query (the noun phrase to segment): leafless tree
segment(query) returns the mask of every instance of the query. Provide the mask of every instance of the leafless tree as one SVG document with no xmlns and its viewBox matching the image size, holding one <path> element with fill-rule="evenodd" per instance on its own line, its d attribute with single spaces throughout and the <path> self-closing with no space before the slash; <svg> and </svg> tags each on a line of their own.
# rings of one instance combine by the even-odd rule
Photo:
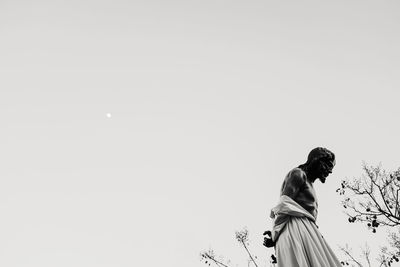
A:
<svg viewBox="0 0 400 267">
<path fill-rule="evenodd" d="M 258 263 L 257 262 L 258 257 L 257 256 L 252 254 L 249 248 L 250 243 L 249 236 L 249 232 L 245 227 L 244 229 L 240 231 L 236 231 L 235 234 L 236 239 L 239 243 L 245 250 L 247 254 L 248 258 L 248 267 L 252 265 L 255 267 L 259 267 Z M 218 267 L 231 267 L 230 262 L 231 261 L 225 262 L 221 256 L 217 256 L 211 248 L 210 250 L 200 253 L 201 260 L 206 264 L 210 266 L 213 264 L 214 265 Z M 271 267 L 275 267 L 276 265 L 276 258 L 274 254 L 272 254 L 271 257 L 270 261 L 270 265 Z"/>
<path fill-rule="evenodd" d="M 381 165 L 373 166 L 369 166 L 364 163 L 362 167 L 362 176 L 349 180 L 345 180 L 341 182 L 341 187 L 336 190 L 343 198 L 342 204 L 348 217 L 349 223 L 365 223 L 368 230 L 376 233 L 378 228 L 385 228 L 389 230 L 388 239 L 389 246 L 383 247 L 378 259 L 380 266 L 391 266 L 394 262 L 398 262 L 400 257 L 400 206 L 399 202 L 400 180 L 400 167 L 398 170 L 389 172 L 383 169 Z M 341 248 L 344 253 L 348 256 L 353 263 L 360 264 L 351 254 L 349 250 L 345 248 Z M 368 266 L 371 266 L 369 257 L 370 253 L 367 249 L 363 254 Z"/>
</svg>

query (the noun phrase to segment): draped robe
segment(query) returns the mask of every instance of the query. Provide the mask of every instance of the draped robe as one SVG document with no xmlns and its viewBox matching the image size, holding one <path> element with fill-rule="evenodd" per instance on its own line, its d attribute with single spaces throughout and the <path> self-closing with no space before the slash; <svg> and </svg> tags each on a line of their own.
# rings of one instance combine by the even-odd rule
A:
<svg viewBox="0 0 400 267">
<path fill-rule="evenodd" d="M 271 216 L 274 220 L 274 224 L 271 236 L 273 241 L 276 242 L 275 247 L 278 267 L 340 267 L 342 266 L 337 258 L 325 240 L 320 233 L 316 224 L 315 225 L 316 218 L 295 201 L 288 196 L 282 195 L 277 206 L 271 210 Z"/>
</svg>

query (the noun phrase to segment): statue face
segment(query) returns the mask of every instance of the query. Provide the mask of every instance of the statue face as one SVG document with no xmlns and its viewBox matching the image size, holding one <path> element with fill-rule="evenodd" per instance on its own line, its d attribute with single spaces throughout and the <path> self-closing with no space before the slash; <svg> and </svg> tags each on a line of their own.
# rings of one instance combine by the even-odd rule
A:
<svg viewBox="0 0 400 267">
<path fill-rule="evenodd" d="M 322 159 L 318 161 L 317 168 L 317 177 L 322 181 L 320 182 L 325 183 L 326 179 L 332 172 L 333 168 L 335 165 L 335 161 L 330 160 L 326 159 Z"/>
</svg>

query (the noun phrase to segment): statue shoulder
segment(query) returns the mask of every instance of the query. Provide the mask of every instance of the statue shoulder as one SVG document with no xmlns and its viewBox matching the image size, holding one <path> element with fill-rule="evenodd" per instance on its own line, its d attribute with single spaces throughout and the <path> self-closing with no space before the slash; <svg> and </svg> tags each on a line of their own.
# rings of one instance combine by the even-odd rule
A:
<svg viewBox="0 0 400 267">
<path fill-rule="evenodd" d="M 305 172 L 301 169 L 296 167 L 289 172 L 287 176 L 287 182 L 297 186 L 299 187 L 304 185 L 305 184 L 307 179 L 306 176 Z"/>
</svg>

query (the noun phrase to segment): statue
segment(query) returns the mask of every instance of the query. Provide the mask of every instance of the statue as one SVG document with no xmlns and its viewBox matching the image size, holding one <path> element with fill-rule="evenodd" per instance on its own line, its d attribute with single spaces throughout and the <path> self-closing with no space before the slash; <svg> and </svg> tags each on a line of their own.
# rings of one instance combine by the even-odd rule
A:
<svg viewBox="0 0 400 267">
<path fill-rule="evenodd" d="M 316 194 L 312 184 L 318 179 L 324 184 L 335 165 L 335 154 L 325 148 L 317 147 L 310 152 L 308 156 L 307 162 L 293 169 L 286 175 L 281 188 L 281 196 L 278 205 L 271 210 L 271 216 L 274 220 L 273 229 L 264 233 L 264 245 L 267 247 L 275 247 L 278 267 L 293 267 L 297 266 L 302 267 L 337 267 L 342 266 L 337 258 L 319 231 L 316 222 L 318 211 L 318 204 Z"/>
</svg>

